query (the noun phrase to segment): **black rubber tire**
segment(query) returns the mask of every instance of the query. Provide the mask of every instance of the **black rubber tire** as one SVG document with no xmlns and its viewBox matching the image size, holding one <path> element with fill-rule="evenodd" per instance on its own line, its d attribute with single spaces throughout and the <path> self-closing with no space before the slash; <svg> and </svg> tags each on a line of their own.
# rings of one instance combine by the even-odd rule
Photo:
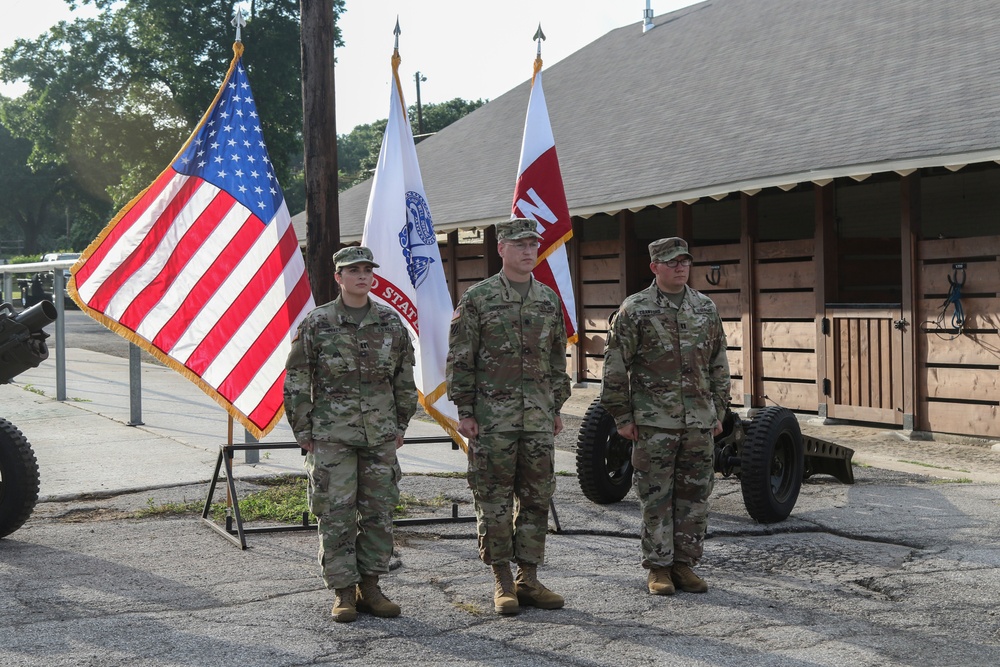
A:
<svg viewBox="0 0 1000 667">
<path fill-rule="evenodd" d="M 30 516 L 38 499 L 39 485 L 39 471 L 36 459 L 28 441 L 16 427 L 5 419 L 0 419 L 0 538 L 6 537 L 22 526 Z"/>
<path fill-rule="evenodd" d="M 760 410 L 751 421 L 745 422 L 746 436 L 740 452 L 740 471 L 741 488 L 746 508 L 750 516 L 759 523 L 765 524 L 783 521 L 789 516 L 797 500 L 804 473 L 804 449 L 799 424 L 794 414 L 786 408 L 771 406 Z"/>
<path fill-rule="evenodd" d="M 599 399 L 595 399 L 586 412 L 579 431 L 576 457 L 578 479 L 584 495 L 593 502 L 599 504 L 611 504 L 622 500 L 628 493 L 632 485 L 633 466 L 631 462 L 632 442 L 618 435 L 614 419 L 600 404 Z"/>
</svg>

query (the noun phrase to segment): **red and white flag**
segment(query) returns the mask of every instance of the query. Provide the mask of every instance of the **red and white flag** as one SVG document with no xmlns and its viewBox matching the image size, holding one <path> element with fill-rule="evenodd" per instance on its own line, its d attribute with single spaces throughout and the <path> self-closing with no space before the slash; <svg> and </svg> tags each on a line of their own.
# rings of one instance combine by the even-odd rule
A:
<svg viewBox="0 0 1000 667">
<path fill-rule="evenodd" d="M 74 268 L 68 291 L 86 313 L 186 376 L 259 439 L 268 433 L 282 416 L 285 363 L 297 325 L 314 306 L 305 266 L 284 200 L 263 141 L 261 125 L 241 57 L 244 48 L 239 41 L 234 46 L 235 57 L 211 107 L 173 161 L 150 186 L 123 208 L 84 252 Z"/>
<path fill-rule="evenodd" d="M 561 299 L 568 340 L 573 345 L 578 339 L 575 301 L 565 243 L 574 235 L 542 85 L 541 67 L 542 62 L 539 54 L 535 62 L 512 208 L 512 217 L 530 218 L 536 221 L 538 231 L 541 235 L 538 262 L 533 272 L 534 277 L 553 289 Z"/>
<path fill-rule="evenodd" d="M 400 59 L 397 48 L 392 55 L 393 83 L 391 87 L 389 116 L 372 185 L 361 244 L 371 249 L 378 265 L 371 296 L 395 309 L 411 333 L 416 359 L 414 374 L 421 405 L 463 449 L 467 446 L 458 431 L 458 408 L 447 398 L 445 377 L 449 330 L 453 306 L 446 282 L 437 239 L 422 181 L 411 128 L 403 101 L 398 71 Z"/>
</svg>

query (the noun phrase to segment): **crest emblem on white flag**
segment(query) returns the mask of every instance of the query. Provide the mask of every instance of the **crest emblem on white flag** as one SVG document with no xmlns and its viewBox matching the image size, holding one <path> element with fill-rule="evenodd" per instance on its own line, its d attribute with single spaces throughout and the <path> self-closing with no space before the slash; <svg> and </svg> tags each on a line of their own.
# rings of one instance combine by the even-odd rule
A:
<svg viewBox="0 0 1000 667">
<path fill-rule="evenodd" d="M 398 74 L 399 56 L 396 50 L 392 57 L 393 77 L 390 99 L 390 112 L 375 172 L 366 215 L 362 244 L 371 249 L 380 268 L 376 270 L 372 296 L 395 310 L 406 324 L 414 343 L 416 361 L 414 375 L 421 405 L 463 449 L 467 446 L 458 431 L 458 414 L 456 406 L 447 398 L 445 376 L 448 347 L 448 331 L 453 305 L 446 281 L 430 208 L 426 199 L 412 133 L 403 102 Z"/>
</svg>

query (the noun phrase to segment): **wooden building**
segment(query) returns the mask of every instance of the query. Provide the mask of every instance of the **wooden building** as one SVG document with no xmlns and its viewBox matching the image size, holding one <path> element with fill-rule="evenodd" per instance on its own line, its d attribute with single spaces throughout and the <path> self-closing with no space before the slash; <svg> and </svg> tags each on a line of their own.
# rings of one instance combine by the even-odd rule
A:
<svg viewBox="0 0 1000 667">
<path fill-rule="evenodd" d="M 689 240 L 695 257 L 691 285 L 713 297 L 726 323 L 736 406 L 782 405 L 794 410 L 915 430 L 1000 438 L 1000 100 L 1000 6 L 993 0 L 952 0 L 944 4 L 903 0 L 711 0 L 653 19 L 654 29 L 643 32 L 641 21 L 611 32 L 543 71 L 544 86 L 575 232 L 569 247 L 582 340 L 569 357 L 570 371 L 580 382 L 599 381 L 608 316 L 627 295 L 648 285 L 648 242 L 677 234 Z M 499 268 L 491 224 L 509 216 L 529 87 L 527 81 L 418 145 L 419 160 L 453 296 Z M 340 195 L 343 241 L 360 240 L 370 182 Z M 525 79 L 535 51 L 525 42 Z M 546 29 L 550 40 L 560 39 L 556 27 Z"/>
</svg>

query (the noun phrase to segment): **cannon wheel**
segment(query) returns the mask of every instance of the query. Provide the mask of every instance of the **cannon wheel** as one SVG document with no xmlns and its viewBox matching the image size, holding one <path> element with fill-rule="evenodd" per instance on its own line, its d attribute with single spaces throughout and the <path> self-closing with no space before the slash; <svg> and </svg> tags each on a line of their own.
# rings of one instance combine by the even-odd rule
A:
<svg viewBox="0 0 1000 667">
<path fill-rule="evenodd" d="M 746 508 L 750 516 L 759 523 L 773 523 L 782 521 L 788 517 L 797 500 L 804 472 L 804 451 L 800 428 L 795 415 L 786 408 L 771 406 L 761 410 L 751 421 L 745 422 L 746 436 L 741 449 L 741 488 Z"/>
<path fill-rule="evenodd" d="M 600 404 L 599 399 L 595 399 L 586 412 L 579 433 L 577 447 L 577 474 L 582 491 L 587 498 L 596 504 L 610 504 L 622 500 L 631 489 L 633 469 L 631 461 L 632 443 L 618 434 L 614 419 Z"/>
<path fill-rule="evenodd" d="M 22 526 L 30 516 L 37 501 L 39 489 L 39 472 L 37 462 L 29 443 L 22 433 L 12 424 L 4 419 L 0 419 L 0 538 L 7 536 Z"/>
</svg>

